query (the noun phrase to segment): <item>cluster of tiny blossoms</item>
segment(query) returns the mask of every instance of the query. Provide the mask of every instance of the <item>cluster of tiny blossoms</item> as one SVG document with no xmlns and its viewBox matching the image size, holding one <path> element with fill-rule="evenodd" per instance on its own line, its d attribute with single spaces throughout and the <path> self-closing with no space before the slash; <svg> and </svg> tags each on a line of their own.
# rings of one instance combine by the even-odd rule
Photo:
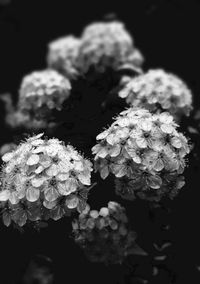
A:
<svg viewBox="0 0 200 284">
<path fill-rule="evenodd" d="M 98 142 L 92 149 L 93 153 L 95 156 L 95 170 L 100 172 L 101 177 L 104 179 L 111 173 L 117 178 L 121 178 L 125 177 L 129 179 L 140 177 L 149 189 L 160 189 L 163 183 L 162 178 L 162 173 L 171 173 L 180 174 L 184 171 L 185 165 L 185 157 L 189 152 L 188 142 L 185 136 L 177 131 L 177 125 L 170 114 L 166 112 L 159 114 L 151 114 L 148 110 L 131 108 L 122 112 L 121 112 L 112 125 L 96 137 Z"/>
<path fill-rule="evenodd" d="M 80 214 L 78 219 L 74 220 L 72 224 L 74 237 L 75 237 L 75 242 L 79 244 L 83 249 L 89 259 L 94 262 L 115 263 L 121 263 L 125 257 L 133 252 L 132 250 L 135 244 L 136 233 L 130 230 L 127 225 L 128 220 L 126 216 L 124 208 L 119 205 L 118 203 L 110 201 L 108 204 L 108 207 L 102 207 L 99 211 L 95 210 L 90 210 L 89 206 Z"/>
<path fill-rule="evenodd" d="M 154 70 L 150 70 L 146 73 L 138 76 L 130 80 L 122 89 L 119 93 L 120 98 L 126 98 L 126 102 L 130 105 L 136 107 L 143 107 L 151 111 L 156 112 L 166 111 L 170 112 L 173 116 L 179 118 L 183 115 L 187 115 L 188 116 L 192 108 L 192 94 L 184 82 L 176 76 L 172 74 L 168 73 L 161 69 Z"/>
<path fill-rule="evenodd" d="M 6 153 L 2 158 L 4 162 L 1 173 L 1 179 L 0 204 L 3 209 L 3 220 L 6 225 L 10 225 L 11 221 L 13 221 L 20 226 L 23 226 L 27 220 L 34 221 L 51 218 L 55 220 L 59 219 L 64 215 L 71 212 L 72 209 L 76 209 L 80 212 L 86 207 L 87 194 L 89 190 L 88 186 L 91 185 L 91 176 L 92 166 L 91 162 L 85 159 L 70 145 L 66 146 L 57 139 L 42 139 L 43 133 L 28 139 L 11 152 Z"/>
<path fill-rule="evenodd" d="M 70 35 L 56 40 L 49 43 L 48 48 L 47 63 L 49 67 L 57 70 L 67 77 L 67 78 L 74 79 L 79 75 L 86 74 L 90 68 L 94 68 L 95 71 L 102 73 L 108 68 L 116 70 L 125 64 L 129 64 L 137 69 L 140 68 L 143 62 L 143 57 L 138 49 L 134 48 L 133 40 L 130 34 L 127 32 L 123 23 L 116 21 L 111 22 L 95 22 L 85 27 L 79 39 Z"/>
<path fill-rule="evenodd" d="M 63 37 L 49 43 L 48 47 L 47 62 L 47 63 L 49 67 L 59 71 L 60 73 L 64 74 L 67 78 L 72 79 L 76 78 L 78 74 L 77 65 L 77 60 L 79 52 L 79 48 L 81 41 L 81 40 L 71 35 L 68 36 L 64 37 Z"/>
<path fill-rule="evenodd" d="M 48 69 L 41 71 L 36 71 L 28 75 L 23 78 L 19 92 L 18 109 L 24 112 L 33 113 L 36 117 L 40 115 L 44 116 L 45 112 L 55 109 L 60 110 L 64 101 L 70 96 L 71 85 L 69 80 L 64 77 L 56 71 Z"/>
<path fill-rule="evenodd" d="M 133 40 L 131 36 L 125 29 L 124 25 L 122 23 L 115 21 L 117 22 L 103 23 L 94 23 L 86 27 L 83 32 L 82 37 L 82 41 L 80 47 L 79 64 L 83 69 L 83 73 L 87 72 L 91 66 L 95 67 L 98 71 L 103 72 L 107 66 L 113 69 L 117 69 L 121 65 L 125 63 L 130 62 L 133 54 L 134 50 Z"/>
</svg>

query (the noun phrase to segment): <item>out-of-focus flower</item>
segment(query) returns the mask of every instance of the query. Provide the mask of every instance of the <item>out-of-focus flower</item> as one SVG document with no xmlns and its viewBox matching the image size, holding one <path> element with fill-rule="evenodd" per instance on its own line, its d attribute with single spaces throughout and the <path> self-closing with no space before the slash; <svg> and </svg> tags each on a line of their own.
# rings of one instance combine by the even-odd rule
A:
<svg viewBox="0 0 200 284">
<path fill-rule="evenodd" d="M 32 112 L 36 115 L 43 115 L 46 109 L 49 110 L 55 109 L 60 110 L 64 101 L 70 96 L 71 85 L 69 80 L 64 77 L 54 70 L 49 69 L 42 71 L 37 71 L 25 76 L 22 81 L 19 93 L 18 109 L 23 111 Z"/>
<path fill-rule="evenodd" d="M 127 256 L 131 254 L 140 254 L 145 255 L 145 252 L 141 249 L 136 252 L 135 248 L 138 247 L 135 242 L 136 238 L 136 233 L 129 228 L 128 224 L 128 220 L 126 216 L 124 208 L 115 202 L 109 202 L 107 207 L 102 207 L 99 211 L 95 210 L 91 210 L 87 207 L 72 224 L 75 241 L 84 251 L 89 260 L 93 262 L 102 262 L 106 264 L 122 263 Z"/>
<path fill-rule="evenodd" d="M 16 149 L 17 145 L 14 143 L 7 143 L 3 145 L 0 147 L 0 155 L 1 157 L 8 152 L 12 152 L 11 151 Z"/>
<path fill-rule="evenodd" d="M 77 38 L 71 35 L 65 37 L 63 37 L 53 41 L 49 43 L 48 48 L 47 63 L 49 67 L 54 69 L 56 70 L 68 78 L 73 79 L 77 77 L 79 73 L 77 69 L 77 60 L 79 52 L 79 48 L 81 41 Z"/>
<path fill-rule="evenodd" d="M 119 93 L 120 98 L 126 98 L 126 102 L 130 105 L 136 107 L 143 107 L 153 112 L 157 112 L 166 111 L 170 112 L 175 118 L 179 119 L 183 115 L 188 115 L 192 109 L 192 93 L 183 81 L 176 76 L 161 69 L 157 69 L 153 70 L 150 70 L 146 73 L 138 76 L 130 80 L 122 89 Z"/>
<path fill-rule="evenodd" d="M 90 161 L 85 159 L 70 145 L 65 146 L 62 142 L 57 139 L 42 139 L 43 133 L 28 139 L 11 152 L 6 153 L 2 158 L 4 162 L 1 173 L 1 179 L 0 204 L 3 209 L 3 219 L 5 224 L 8 225 L 13 221 L 20 226 L 23 226 L 27 220 L 33 221 L 47 219 L 51 218 L 58 221 L 65 213 L 70 213 L 73 209 L 77 209 L 80 213 L 86 205 L 87 195 L 91 181 L 91 177 L 92 165 Z"/>
<path fill-rule="evenodd" d="M 19 92 L 19 96 L 17 106 L 13 106 L 12 98 L 10 94 L 1 95 L 0 99 L 4 101 L 6 109 L 6 123 L 13 128 L 22 127 L 29 129 L 40 129 L 51 128 L 56 124 L 53 120 L 53 110 L 61 110 L 63 105 L 64 101 L 68 99 L 70 95 L 71 85 L 70 81 L 55 70 L 48 69 L 41 71 L 37 71 L 25 76 L 22 81 Z"/>
<path fill-rule="evenodd" d="M 35 255 L 29 262 L 23 275 L 20 280 L 20 283 L 25 284 L 31 284 L 35 283 L 42 284 L 53 284 L 54 282 L 54 277 L 53 264 L 51 259 L 50 258 L 43 255 Z"/>
<path fill-rule="evenodd" d="M 116 21 L 111 22 L 101 22 L 93 23 L 87 26 L 83 31 L 81 39 L 81 43 L 79 53 L 79 67 L 82 73 L 86 73 L 91 67 L 95 68 L 99 72 L 104 72 L 106 68 L 111 68 L 115 70 L 126 63 L 131 63 L 134 67 L 134 63 L 137 66 L 143 62 L 142 56 L 136 56 L 140 52 L 134 48 L 133 40 L 131 36 L 126 30 L 123 23 Z"/>
<path fill-rule="evenodd" d="M 135 182 L 144 185 L 153 190 L 159 190 L 163 184 L 162 177 L 163 174 L 180 174 L 184 171 L 185 165 L 185 156 L 189 153 L 190 149 L 186 137 L 177 131 L 177 125 L 170 114 L 166 112 L 159 114 L 151 114 L 148 110 L 142 109 L 131 109 L 121 112 L 112 125 L 97 136 L 98 143 L 92 149 L 92 151 L 95 156 L 95 170 L 100 172 L 101 177 L 104 179 L 111 173 L 117 178 L 127 178 L 131 180 L 135 180 Z"/>
</svg>

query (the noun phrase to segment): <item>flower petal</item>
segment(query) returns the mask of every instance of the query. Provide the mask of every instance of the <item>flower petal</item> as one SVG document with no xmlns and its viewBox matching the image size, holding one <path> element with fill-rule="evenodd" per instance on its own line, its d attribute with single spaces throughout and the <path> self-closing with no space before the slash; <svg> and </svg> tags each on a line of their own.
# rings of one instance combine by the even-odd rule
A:
<svg viewBox="0 0 200 284">
<path fill-rule="evenodd" d="M 40 195 L 40 190 L 36 188 L 32 187 L 29 187 L 26 192 L 26 197 L 28 201 L 33 202 L 37 201 L 39 199 Z"/>
<path fill-rule="evenodd" d="M 76 195 L 72 195 L 68 197 L 65 202 L 66 206 L 70 209 L 72 209 L 76 208 L 79 202 L 79 200 L 77 196 Z"/>
<path fill-rule="evenodd" d="M 85 172 L 81 172 L 83 173 L 78 174 L 78 176 L 77 176 L 80 182 L 85 185 L 90 185 L 91 183 L 90 179 L 90 175 L 85 174 Z"/>
<path fill-rule="evenodd" d="M 14 153 L 12 152 L 8 152 L 10 153 L 7 153 L 2 156 L 2 160 L 5 162 L 9 162 L 14 156 Z"/>
<path fill-rule="evenodd" d="M 48 209 L 52 209 L 57 205 L 57 201 L 56 200 L 52 202 L 50 202 L 46 200 L 44 200 L 43 203 L 44 207 L 46 207 Z"/>
<path fill-rule="evenodd" d="M 9 199 L 9 201 L 12 202 L 10 203 L 14 205 L 19 203 L 18 192 L 14 191 L 15 192 L 10 192 Z"/>
<path fill-rule="evenodd" d="M 57 176 L 57 175 L 59 172 L 58 166 L 56 164 L 52 164 L 46 171 L 46 174 L 51 177 L 56 176 Z"/>
<path fill-rule="evenodd" d="M 67 173 L 61 173 L 57 175 L 56 178 L 56 179 L 60 181 L 64 181 L 68 180 L 69 176 L 69 174 Z"/>
<path fill-rule="evenodd" d="M 0 201 L 7 201 L 8 200 L 10 195 L 10 191 L 8 190 L 4 190 L 0 192 Z"/>
<path fill-rule="evenodd" d="M 106 179 L 109 174 L 109 168 L 106 166 L 105 166 L 101 169 L 100 170 L 100 175 L 102 179 Z"/>
<path fill-rule="evenodd" d="M 8 212 L 4 212 L 2 217 L 3 219 L 3 221 L 4 225 L 8 227 L 11 223 L 11 217 L 9 213 Z"/>
<path fill-rule="evenodd" d="M 27 161 L 26 164 L 30 166 L 38 164 L 39 160 L 39 155 L 34 154 L 30 156 Z"/>
<path fill-rule="evenodd" d="M 54 201 L 60 196 L 58 192 L 55 188 L 51 186 L 52 187 L 47 188 L 44 192 L 45 199 L 50 202 L 53 202 Z"/>
<path fill-rule="evenodd" d="M 155 189 L 159 189 L 161 187 L 162 183 L 162 179 L 158 176 L 157 176 L 152 175 L 147 178 L 147 183 L 151 188 Z"/>
<path fill-rule="evenodd" d="M 41 184 L 42 186 L 46 179 L 47 178 L 43 177 L 41 178 L 35 178 L 31 180 L 31 182 L 32 186 L 37 188 L 41 186 Z"/>
<path fill-rule="evenodd" d="M 108 152 L 110 153 L 108 154 L 112 157 L 115 157 L 119 155 L 121 150 L 121 148 L 119 144 L 116 145 L 110 148 Z"/>
</svg>

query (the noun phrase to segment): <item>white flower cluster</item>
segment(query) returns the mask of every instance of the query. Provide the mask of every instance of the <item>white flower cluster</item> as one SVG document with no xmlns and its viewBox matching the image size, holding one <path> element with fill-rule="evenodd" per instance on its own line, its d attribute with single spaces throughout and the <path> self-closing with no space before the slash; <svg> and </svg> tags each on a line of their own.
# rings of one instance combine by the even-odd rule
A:
<svg viewBox="0 0 200 284">
<path fill-rule="evenodd" d="M 27 113 L 33 112 L 35 116 L 40 115 L 44 115 L 45 110 L 51 111 L 49 110 L 55 109 L 60 110 L 63 103 L 70 95 L 71 85 L 69 80 L 64 77 L 54 70 L 47 69 L 42 71 L 37 71 L 25 76 L 22 81 L 21 86 L 19 92 L 18 109 L 22 111 L 29 112 Z"/>
<path fill-rule="evenodd" d="M 68 78 L 72 79 L 76 78 L 78 74 L 77 65 L 77 60 L 79 53 L 79 48 L 81 41 L 81 40 L 71 35 L 68 36 L 64 37 L 63 37 L 53 41 L 54 42 L 50 42 L 48 46 L 47 63 L 49 67 L 59 71 L 59 72 L 63 74 Z"/>
<path fill-rule="evenodd" d="M 80 213 L 86 205 L 87 193 L 89 189 L 87 188 L 91 183 L 91 176 L 92 166 L 91 162 L 85 159 L 70 145 L 66 146 L 57 139 L 42 139 L 43 133 L 28 139 L 17 147 L 14 151 L 6 153 L 2 158 L 5 163 L 2 168 L 1 175 L 0 205 L 4 209 L 3 218 L 5 224 L 9 225 L 12 220 L 19 225 L 23 227 L 27 220 L 42 220 L 47 215 L 55 220 L 59 219 L 67 212 L 73 209 L 77 209 Z"/>
<path fill-rule="evenodd" d="M 161 187 L 162 183 L 161 173 L 175 173 L 180 174 L 184 171 L 185 165 L 185 157 L 189 152 L 190 149 L 186 137 L 181 133 L 176 130 L 177 126 L 170 114 L 166 112 L 159 114 L 151 114 L 148 110 L 131 108 L 122 112 L 121 112 L 112 125 L 107 129 L 97 136 L 98 143 L 92 149 L 93 153 L 95 156 L 95 170 L 100 172 L 101 177 L 104 179 L 111 173 L 117 178 L 127 177 L 127 178 L 131 179 L 136 176 L 144 175 L 146 183 L 149 188 L 158 189 Z"/>
<path fill-rule="evenodd" d="M 77 38 L 71 35 L 57 39 L 48 45 L 47 63 L 50 68 L 53 68 L 70 79 L 75 79 L 78 75 L 87 73 L 90 68 L 94 68 L 97 72 L 104 72 L 108 67 L 115 70 L 127 64 L 135 69 L 140 68 L 144 60 L 142 55 L 139 50 L 134 47 L 133 40 L 130 34 L 127 32 L 123 23 L 116 21 L 112 22 L 96 22 L 89 25 L 84 29 L 80 38 Z"/>
<path fill-rule="evenodd" d="M 127 225 L 128 221 L 124 208 L 115 202 L 109 202 L 107 207 L 102 207 L 99 211 L 95 210 L 91 210 L 88 206 L 72 224 L 75 241 L 78 244 L 84 249 L 84 251 L 90 260 L 94 262 L 115 263 L 121 263 L 124 258 L 129 254 L 133 253 L 133 249 L 135 244 L 136 234 L 135 232 L 130 230 Z"/>
<path fill-rule="evenodd" d="M 176 76 L 161 69 L 157 69 L 153 70 L 150 70 L 146 73 L 138 76 L 130 80 L 122 89 L 119 93 L 120 98 L 126 98 L 126 102 L 130 105 L 136 107 L 140 107 L 148 109 L 153 112 L 162 111 L 166 111 L 170 112 L 173 116 L 178 118 L 182 115 L 188 115 L 192 109 L 192 94 L 184 82 Z"/>
<path fill-rule="evenodd" d="M 110 23 L 101 22 L 93 23 L 87 26 L 83 31 L 80 49 L 79 62 L 80 68 L 83 68 L 82 72 L 86 73 L 91 66 L 95 67 L 98 71 L 103 72 L 107 66 L 113 69 L 117 69 L 121 65 L 125 63 L 129 63 L 133 60 L 134 63 L 134 49 L 133 40 L 131 36 L 125 29 L 124 25 L 120 22 L 115 21 Z"/>
</svg>

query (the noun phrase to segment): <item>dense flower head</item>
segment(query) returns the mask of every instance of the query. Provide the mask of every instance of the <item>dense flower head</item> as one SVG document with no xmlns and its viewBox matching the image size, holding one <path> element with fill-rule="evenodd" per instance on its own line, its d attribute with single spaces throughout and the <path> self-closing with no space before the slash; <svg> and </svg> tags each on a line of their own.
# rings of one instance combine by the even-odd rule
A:
<svg viewBox="0 0 200 284">
<path fill-rule="evenodd" d="M 25 142 L 21 143 L 16 149 L 11 152 L 6 153 L 2 158 L 4 162 L 1 173 L 1 177 L 0 206 L 4 209 L 6 216 L 9 215 L 9 219 L 5 223 L 10 224 L 11 220 L 20 225 L 20 216 L 16 221 L 15 214 L 16 210 L 21 212 L 26 216 L 22 224 L 23 226 L 27 219 L 32 220 L 27 212 L 33 210 L 36 215 L 33 214 L 37 220 L 42 219 L 44 214 L 50 214 L 49 218 L 58 219 L 71 210 L 76 209 L 80 212 L 84 209 L 86 203 L 88 188 L 91 184 L 91 177 L 92 165 L 90 161 L 84 158 L 70 145 L 65 146 L 62 142 L 57 139 L 42 139 L 42 134 L 28 138 Z M 55 212 L 60 211 L 54 217 Z"/>
<path fill-rule="evenodd" d="M 58 71 L 64 75 L 68 78 L 72 79 L 76 78 L 78 74 L 77 65 L 77 60 L 79 53 L 79 48 L 81 41 L 77 38 L 71 35 L 68 35 L 70 36 L 63 37 L 53 41 L 49 43 L 48 48 L 47 63 L 49 67 L 54 69 Z"/>
<path fill-rule="evenodd" d="M 90 260 L 95 262 L 114 263 L 120 263 L 128 255 L 134 252 L 136 233 L 130 230 L 128 226 L 128 220 L 123 207 L 116 202 L 111 201 L 108 203 L 108 207 L 102 207 L 99 211 L 95 210 L 90 210 L 89 206 L 80 214 L 78 219 L 74 220 L 72 224 L 73 228 L 73 233 L 75 238 L 75 242 L 79 244 L 84 250 L 86 254 Z"/>
<path fill-rule="evenodd" d="M 121 65 L 125 63 L 131 62 L 135 60 L 133 40 L 130 34 L 126 30 L 123 23 L 115 21 L 111 22 L 99 22 L 93 23 L 89 25 L 84 29 L 82 34 L 81 41 L 79 59 L 79 65 L 83 73 L 86 73 L 90 67 L 95 67 L 97 71 L 103 72 L 108 67 L 113 69 L 117 69 Z"/>
<path fill-rule="evenodd" d="M 92 149 L 94 155 L 95 165 L 95 170 L 100 172 L 101 177 L 104 179 L 111 173 L 117 178 L 127 177 L 131 179 L 141 173 L 149 177 L 146 181 L 151 188 L 156 189 L 160 188 L 162 184 L 161 173 L 175 173 L 180 174 L 184 171 L 185 165 L 185 157 L 189 152 L 190 149 L 186 137 L 177 131 L 177 125 L 170 114 L 166 112 L 159 114 L 151 114 L 148 110 L 131 108 L 120 113 L 119 115 L 111 126 L 97 136 L 98 143 Z"/>
<path fill-rule="evenodd" d="M 64 77 L 55 70 L 48 69 L 41 71 L 36 71 L 30 74 L 25 76 L 22 81 L 19 93 L 18 109 L 30 113 L 34 113 L 35 116 L 45 114 L 45 111 L 55 109 L 60 110 L 64 101 L 70 96 L 71 85 L 69 80 Z"/>
<path fill-rule="evenodd" d="M 176 76 L 161 69 L 157 69 L 153 70 L 150 70 L 146 73 L 138 76 L 130 80 L 122 89 L 119 93 L 120 98 L 126 98 L 126 102 L 130 105 L 136 107 L 143 107 L 150 110 L 154 112 L 161 111 L 166 111 L 170 112 L 173 116 L 178 118 L 182 115 L 189 115 L 192 108 L 192 93 L 183 81 Z"/>
</svg>

